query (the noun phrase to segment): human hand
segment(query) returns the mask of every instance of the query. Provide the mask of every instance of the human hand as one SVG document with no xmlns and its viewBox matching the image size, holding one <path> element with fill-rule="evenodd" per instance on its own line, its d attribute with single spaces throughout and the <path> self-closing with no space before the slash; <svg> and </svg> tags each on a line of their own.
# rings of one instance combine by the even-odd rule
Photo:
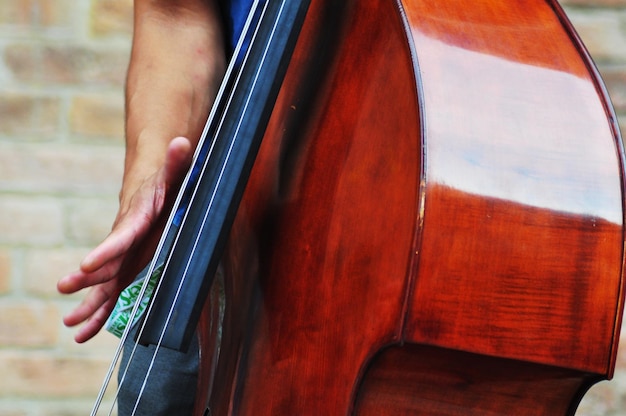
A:
<svg viewBox="0 0 626 416">
<path fill-rule="evenodd" d="M 85 325 L 75 334 L 75 341 L 81 343 L 90 339 L 98 333 L 105 323 L 115 304 L 119 294 L 148 262 L 153 254 L 163 229 L 166 210 L 175 196 L 178 187 L 191 162 L 192 146 L 187 138 L 179 137 L 171 141 L 167 149 L 164 166 L 141 182 L 137 189 L 128 191 L 132 196 L 128 198 L 120 198 L 122 202 L 111 232 L 104 240 L 83 259 L 78 270 L 62 278 L 57 285 L 58 292 L 65 294 L 70 294 L 86 288 L 91 288 L 83 301 L 74 309 L 64 317 L 64 324 L 71 327 L 85 322 Z"/>
</svg>

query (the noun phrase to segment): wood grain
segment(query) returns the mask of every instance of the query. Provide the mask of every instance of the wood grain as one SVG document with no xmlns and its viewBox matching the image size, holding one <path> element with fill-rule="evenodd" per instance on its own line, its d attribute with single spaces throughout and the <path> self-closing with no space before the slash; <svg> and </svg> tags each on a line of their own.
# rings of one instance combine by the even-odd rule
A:
<svg viewBox="0 0 626 416">
<path fill-rule="evenodd" d="M 623 152 L 604 90 L 586 53 L 556 3 L 537 0 L 511 1 L 467 1 L 379 0 L 334 2 L 313 1 L 232 231 L 224 266 L 224 311 L 219 342 L 207 336 L 212 354 L 205 361 L 198 415 L 209 407 L 212 415 L 548 415 L 571 414 L 589 385 L 612 375 L 623 301 Z M 216 322 L 215 308 L 207 307 L 207 322 Z"/>
</svg>

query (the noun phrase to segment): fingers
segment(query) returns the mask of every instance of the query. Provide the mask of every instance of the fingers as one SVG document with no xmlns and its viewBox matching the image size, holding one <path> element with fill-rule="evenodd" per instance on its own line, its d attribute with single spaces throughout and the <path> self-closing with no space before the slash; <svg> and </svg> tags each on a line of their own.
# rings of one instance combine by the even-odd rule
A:
<svg viewBox="0 0 626 416">
<path fill-rule="evenodd" d="M 145 216 L 141 215 L 137 220 L 131 213 L 125 216 L 116 226 L 106 239 L 86 256 L 83 260 L 80 265 L 81 270 L 86 273 L 91 273 L 102 267 L 106 264 L 128 252 L 131 248 L 136 240 L 141 238 L 145 232 L 146 225 L 143 226 Z"/>
<path fill-rule="evenodd" d="M 82 343 L 90 339 L 98 333 L 104 325 L 115 304 L 116 298 L 100 290 L 93 290 L 87 298 L 74 310 L 64 317 L 63 323 L 69 327 L 75 326 L 84 322 L 86 323 L 77 331 L 74 338 L 77 343 Z"/>
<path fill-rule="evenodd" d="M 82 326 L 76 334 L 74 338 L 77 343 L 82 343 L 87 341 L 95 336 L 104 326 L 110 314 L 113 309 L 115 302 L 111 302 L 110 307 L 107 301 L 100 309 L 95 312 L 85 324 L 86 325 Z M 116 299 L 111 299 L 114 301 Z"/>
<path fill-rule="evenodd" d="M 90 291 L 80 304 L 70 312 L 63 318 L 63 323 L 67 326 L 75 326 L 85 321 L 103 306 L 110 298 L 110 294 L 104 287 L 97 287 Z"/>
<path fill-rule="evenodd" d="M 111 232 L 105 239 L 82 260 L 79 270 L 64 277 L 58 282 L 57 287 L 60 293 L 68 294 L 92 287 L 82 303 L 64 317 L 64 324 L 69 327 L 85 323 L 75 335 L 76 342 L 85 342 L 99 332 L 105 323 L 114 306 L 120 291 L 140 268 L 140 264 L 151 255 L 155 245 L 154 240 L 163 224 L 159 223 L 166 193 L 177 187 L 191 163 L 193 151 L 190 141 L 183 137 L 177 137 L 171 141 L 167 150 L 165 165 L 157 174 L 145 179 L 143 183 L 123 205 Z"/>
<path fill-rule="evenodd" d="M 192 158 L 192 149 L 190 141 L 183 137 L 177 137 L 171 142 L 167 152 L 164 183 L 146 182 L 145 186 L 150 190 L 140 190 L 133 196 L 131 205 L 115 226 L 113 230 L 101 244 L 89 253 L 81 263 L 80 267 L 85 273 L 93 272 L 108 262 L 128 252 L 135 243 L 142 240 L 157 221 L 162 209 L 162 199 L 154 193 L 161 187 L 167 188 L 178 182 L 188 168 Z"/>
<path fill-rule="evenodd" d="M 101 268 L 110 262 L 129 253 L 134 246 L 143 240 L 157 221 L 161 204 L 154 201 L 156 195 L 148 196 L 138 195 L 138 197 L 133 199 L 133 203 L 126 213 L 122 215 L 107 238 L 84 258 L 80 265 L 81 270 L 86 273 L 91 273 Z"/>
<path fill-rule="evenodd" d="M 103 267 L 93 272 L 85 273 L 83 270 L 79 270 L 64 277 L 58 281 L 57 286 L 58 291 L 63 294 L 70 294 L 75 293 L 85 288 L 95 286 L 112 280 L 117 277 L 120 269 L 121 261 L 118 259 L 117 261 L 108 263 Z"/>
</svg>

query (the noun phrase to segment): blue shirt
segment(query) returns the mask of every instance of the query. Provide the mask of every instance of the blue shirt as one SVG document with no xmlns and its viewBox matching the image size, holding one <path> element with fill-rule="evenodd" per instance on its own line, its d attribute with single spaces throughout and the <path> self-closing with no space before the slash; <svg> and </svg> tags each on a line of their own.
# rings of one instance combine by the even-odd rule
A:
<svg viewBox="0 0 626 416">
<path fill-rule="evenodd" d="M 228 47 L 227 55 L 231 55 L 238 41 L 244 26 L 253 2 L 253 0 L 220 0 L 220 5 L 222 9 L 223 21 L 228 42 L 226 46 Z M 186 203 L 182 202 L 177 211 L 173 220 L 174 226 L 180 226 L 187 207 Z M 190 183 L 194 183 L 199 175 L 199 170 L 200 166 L 196 164 L 193 168 Z"/>
<path fill-rule="evenodd" d="M 228 45 L 231 52 L 234 48 L 240 36 L 247 17 L 253 2 L 253 0 L 221 0 L 220 2 L 223 12 L 223 17 L 226 29 L 226 33 L 229 41 Z"/>
</svg>

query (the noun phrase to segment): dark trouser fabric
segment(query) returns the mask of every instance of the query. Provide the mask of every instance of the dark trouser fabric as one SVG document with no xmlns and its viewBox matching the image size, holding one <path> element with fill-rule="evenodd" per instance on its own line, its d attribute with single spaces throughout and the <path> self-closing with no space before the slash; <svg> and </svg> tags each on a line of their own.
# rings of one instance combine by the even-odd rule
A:
<svg viewBox="0 0 626 416">
<path fill-rule="evenodd" d="M 118 382 L 121 386 L 118 399 L 118 416 L 188 416 L 192 415 L 197 385 L 197 377 L 199 361 L 198 341 L 195 334 L 187 354 L 165 348 L 160 348 L 136 408 L 137 398 L 141 389 L 155 350 L 154 346 L 147 347 L 138 345 L 127 373 L 122 383 L 122 374 L 125 369 L 134 346 L 134 337 L 135 327 L 125 342 L 118 377 Z"/>
</svg>

